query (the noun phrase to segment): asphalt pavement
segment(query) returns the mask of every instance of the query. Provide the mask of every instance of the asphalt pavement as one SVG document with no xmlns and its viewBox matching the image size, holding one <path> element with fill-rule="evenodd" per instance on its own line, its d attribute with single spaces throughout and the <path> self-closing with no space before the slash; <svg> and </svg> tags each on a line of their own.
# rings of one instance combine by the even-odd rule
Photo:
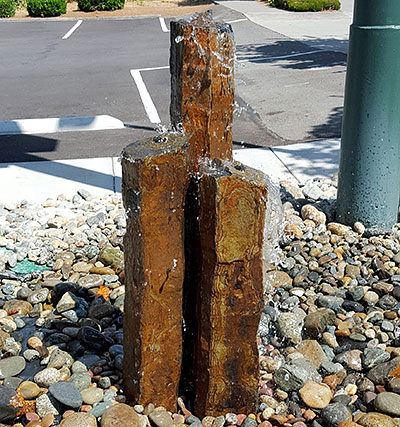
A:
<svg viewBox="0 0 400 427">
<path fill-rule="evenodd" d="M 168 67 L 170 35 L 168 31 L 169 20 L 156 17 L 141 17 L 114 19 L 85 19 L 81 21 L 64 19 L 26 21 L 0 20 L 0 162 L 24 162 L 46 160 L 109 157 L 116 157 L 126 144 L 153 134 L 158 121 L 165 125 L 169 123 L 170 76 Z M 335 49 L 335 42 L 323 47 L 308 42 L 303 36 L 296 40 L 290 36 L 276 31 L 276 11 L 267 10 L 266 18 L 260 19 L 266 8 L 262 3 L 246 1 L 233 1 L 212 7 L 215 18 L 231 23 L 235 34 L 237 59 L 236 74 L 237 113 L 233 125 L 234 141 L 247 146 L 272 146 L 339 137 L 346 59 L 345 49 Z M 19 134 L 26 119 L 40 119 L 49 117 L 58 119 L 60 125 L 49 129 L 43 124 L 44 133 Z M 112 129 L 99 127 L 91 129 L 90 123 L 105 115 L 115 119 L 122 125 Z M 77 122 L 76 130 L 67 129 L 61 125 L 67 116 L 84 118 Z M 150 115 L 144 99 L 146 92 L 155 110 Z M 241 9 L 255 6 L 265 8 L 261 11 Z M 333 19 L 342 23 L 345 14 Z M 342 35 L 342 47 L 347 36 Z"/>
</svg>

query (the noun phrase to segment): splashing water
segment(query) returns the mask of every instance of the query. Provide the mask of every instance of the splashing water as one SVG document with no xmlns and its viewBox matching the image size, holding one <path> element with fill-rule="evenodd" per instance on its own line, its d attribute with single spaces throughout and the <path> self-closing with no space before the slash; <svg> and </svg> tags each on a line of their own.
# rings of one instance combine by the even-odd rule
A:
<svg viewBox="0 0 400 427">
<path fill-rule="evenodd" d="M 257 334 L 260 340 L 258 349 L 260 355 L 266 355 L 268 346 L 274 339 L 276 332 L 275 318 L 278 314 L 280 310 L 274 296 L 274 289 L 273 284 L 278 266 L 283 265 L 284 259 L 284 255 L 279 244 L 281 238 L 285 227 L 284 214 L 283 208 L 280 197 L 280 190 L 278 185 L 273 183 L 269 177 L 264 174 L 264 181 L 267 188 L 267 193 L 265 217 L 264 230 L 264 242 L 262 250 L 263 281 L 264 299 L 264 310 L 262 312 Z"/>
<path fill-rule="evenodd" d="M 283 206 L 282 205 L 280 197 L 280 190 L 278 185 L 273 183 L 269 177 L 264 174 L 265 183 L 267 188 L 267 192 L 266 209 L 264 229 L 263 262 L 264 292 L 266 294 L 270 294 L 273 289 L 267 273 L 270 269 L 271 265 L 276 266 L 282 264 L 284 257 L 279 245 L 279 242 L 285 227 Z"/>
<path fill-rule="evenodd" d="M 234 102 L 234 109 L 233 113 L 236 117 L 240 117 L 243 112 L 247 112 L 251 114 L 257 114 L 257 111 L 250 106 L 249 104 L 241 102 L 239 103 L 236 99 Z"/>
</svg>

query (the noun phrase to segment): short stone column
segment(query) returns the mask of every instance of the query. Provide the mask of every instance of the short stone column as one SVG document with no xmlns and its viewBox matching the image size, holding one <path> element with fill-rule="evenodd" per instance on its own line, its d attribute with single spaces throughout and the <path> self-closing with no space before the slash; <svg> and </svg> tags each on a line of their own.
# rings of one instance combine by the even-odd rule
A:
<svg viewBox="0 0 400 427">
<path fill-rule="evenodd" d="M 171 21 L 171 38 L 170 59 L 171 81 L 171 97 L 170 114 L 172 124 L 176 127 L 182 126 L 189 139 L 189 158 L 191 170 L 195 172 L 199 169 L 199 159 L 203 158 L 232 159 L 232 124 L 234 104 L 234 45 L 231 27 L 227 24 L 214 22 L 207 13 L 195 16 L 190 20 Z"/>
<path fill-rule="evenodd" d="M 267 189 L 262 173 L 235 162 L 215 162 L 200 169 L 200 246 L 198 253 L 200 260 L 200 272 L 198 286 L 198 333 L 195 348 L 194 374 L 195 378 L 195 413 L 199 416 L 208 415 L 217 415 L 228 412 L 247 413 L 256 411 L 258 399 L 257 391 L 259 376 L 258 364 L 257 331 L 263 306 L 262 251 Z"/>
<path fill-rule="evenodd" d="M 127 215 L 127 229 L 124 239 L 125 270 L 124 351 L 124 393 L 132 403 L 146 404 L 150 402 L 171 409 L 176 407 L 179 380 L 181 372 L 182 342 L 182 291 L 184 276 L 184 202 L 188 181 L 186 162 L 187 141 L 185 137 L 173 135 L 162 135 L 152 139 L 132 144 L 125 148 L 122 154 L 123 187 L 122 191 L 124 204 Z"/>
</svg>

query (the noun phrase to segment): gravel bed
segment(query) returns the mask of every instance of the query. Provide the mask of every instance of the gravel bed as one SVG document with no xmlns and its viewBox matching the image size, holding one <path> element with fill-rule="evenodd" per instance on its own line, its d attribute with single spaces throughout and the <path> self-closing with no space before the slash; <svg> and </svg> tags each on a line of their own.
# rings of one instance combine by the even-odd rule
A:
<svg viewBox="0 0 400 427">
<path fill-rule="evenodd" d="M 332 427 L 381 426 L 400 426 L 400 232 L 398 223 L 392 230 L 380 228 L 367 229 L 360 222 L 348 227 L 334 222 L 335 210 L 336 178 L 311 180 L 300 186 L 292 182 L 282 182 L 280 188 L 285 220 L 285 230 L 280 242 L 281 264 L 269 268 L 264 308 L 259 329 L 260 369 L 260 405 L 254 414 L 228 414 L 200 419 L 190 413 L 181 399 L 176 414 L 150 404 L 146 406 L 128 406 L 122 389 L 122 335 L 124 286 L 122 240 L 127 225 L 120 197 L 113 195 L 97 198 L 82 189 L 71 200 L 61 195 L 55 200 L 49 199 L 40 204 L 0 204 L 0 426 L 112 426 L 165 427 L 171 425 L 201 427 L 243 426 L 248 427 L 294 426 Z"/>
</svg>

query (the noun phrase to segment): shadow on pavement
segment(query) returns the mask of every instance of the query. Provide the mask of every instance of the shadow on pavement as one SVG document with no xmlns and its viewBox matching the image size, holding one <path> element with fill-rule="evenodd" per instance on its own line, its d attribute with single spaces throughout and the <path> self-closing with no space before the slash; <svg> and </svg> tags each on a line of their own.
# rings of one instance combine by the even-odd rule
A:
<svg viewBox="0 0 400 427">
<path fill-rule="evenodd" d="M 310 138 L 315 139 L 324 139 L 335 138 L 340 137 L 341 133 L 342 119 L 343 111 L 343 107 L 336 107 L 331 111 L 327 122 L 325 123 L 313 126 L 312 130 L 309 134 Z"/>
<path fill-rule="evenodd" d="M 304 43 L 293 40 L 275 40 L 271 43 L 267 44 L 260 44 L 238 45 L 237 50 L 238 60 L 252 62 L 256 63 L 279 62 L 278 66 L 288 69 L 296 69 L 325 68 L 339 66 L 346 66 L 347 60 L 347 55 L 342 52 L 333 50 L 328 46 L 334 42 L 340 43 L 340 40 L 326 40 L 318 39 L 318 43 L 323 46 L 326 45 L 328 49 L 324 50 L 318 48 L 312 47 Z"/>
<path fill-rule="evenodd" d="M 121 178 L 108 174 L 64 163 L 49 161 L 45 158 L 31 153 L 46 153 L 56 151 L 58 144 L 58 140 L 41 136 L 29 135 L 17 135 L 3 136 L 0 137 L 0 147 L 2 152 L 1 159 L 0 168 L 7 168 L 10 162 L 21 168 L 44 174 L 101 188 L 114 192 L 121 187 Z M 7 148 L 4 147 L 7 143 Z"/>
<path fill-rule="evenodd" d="M 297 144 L 285 147 L 274 147 L 273 150 L 278 157 L 294 175 L 301 174 L 302 170 L 307 170 L 307 174 L 310 176 L 319 176 L 332 177 L 332 175 L 338 171 L 339 158 L 340 148 L 337 140 L 326 140 L 324 141 L 317 141 L 313 143 L 305 143 L 297 145 Z"/>
<path fill-rule="evenodd" d="M 0 135 L 1 163 L 26 162 L 47 160 L 30 153 L 45 153 L 57 151 L 58 140 L 41 136 L 22 134 L 16 135 Z"/>
</svg>

